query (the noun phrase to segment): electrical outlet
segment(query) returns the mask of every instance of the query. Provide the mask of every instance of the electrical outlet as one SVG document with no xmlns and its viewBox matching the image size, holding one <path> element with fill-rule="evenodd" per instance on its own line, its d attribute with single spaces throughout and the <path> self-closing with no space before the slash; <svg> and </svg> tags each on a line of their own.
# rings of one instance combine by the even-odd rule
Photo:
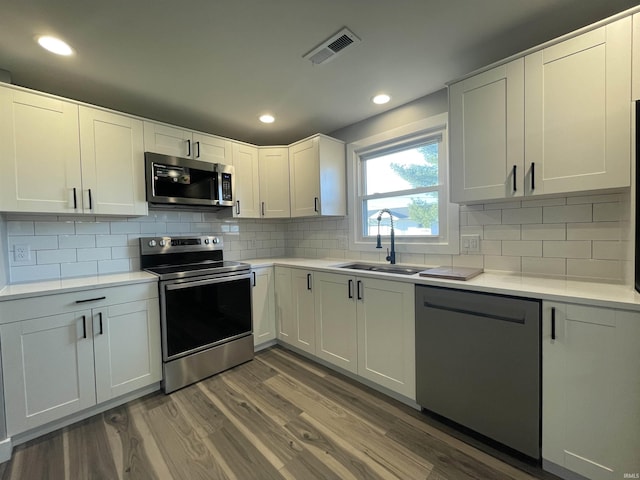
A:
<svg viewBox="0 0 640 480">
<path fill-rule="evenodd" d="M 31 253 L 29 245 L 14 245 L 14 261 L 18 263 L 19 262 L 29 262 L 31 259 Z"/>
<path fill-rule="evenodd" d="M 467 253 L 480 253 L 480 234 L 470 234 L 468 235 L 461 235 L 462 249 Z"/>
</svg>

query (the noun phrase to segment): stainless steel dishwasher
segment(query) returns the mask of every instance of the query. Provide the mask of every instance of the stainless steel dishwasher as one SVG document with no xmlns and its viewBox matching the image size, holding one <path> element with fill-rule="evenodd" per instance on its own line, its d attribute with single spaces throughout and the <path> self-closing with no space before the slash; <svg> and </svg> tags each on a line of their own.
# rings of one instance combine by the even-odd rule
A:
<svg viewBox="0 0 640 480">
<path fill-rule="evenodd" d="M 540 460 L 541 423 L 540 419 L 541 397 L 541 338 L 540 301 L 513 297 L 418 285 L 416 289 L 416 359 L 417 403 L 426 409 L 536 460 Z"/>
</svg>

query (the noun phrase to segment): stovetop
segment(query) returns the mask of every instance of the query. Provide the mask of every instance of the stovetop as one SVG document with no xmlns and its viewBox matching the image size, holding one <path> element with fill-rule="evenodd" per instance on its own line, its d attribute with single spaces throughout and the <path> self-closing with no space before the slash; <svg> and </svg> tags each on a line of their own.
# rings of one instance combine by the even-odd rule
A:
<svg viewBox="0 0 640 480">
<path fill-rule="evenodd" d="M 233 261 L 223 261 L 223 247 L 222 238 L 209 235 L 189 237 L 140 237 L 141 259 L 141 266 L 144 270 L 159 275 L 161 280 L 166 280 L 198 276 L 214 276 L 235 275 L 249 272 L 251 268 L 249 264 Z"/>
</svg>

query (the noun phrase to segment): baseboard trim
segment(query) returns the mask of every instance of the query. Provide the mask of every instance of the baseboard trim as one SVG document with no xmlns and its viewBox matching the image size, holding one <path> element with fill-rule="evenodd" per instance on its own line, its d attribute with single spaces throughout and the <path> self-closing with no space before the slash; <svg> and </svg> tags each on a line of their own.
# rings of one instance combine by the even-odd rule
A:
<svg viewBox="0 0 640 480">
<path fill-rule="evenodd" d="M 10 437 L 0 441 L 0 463 L 3 463 L 11 459 L 13 445 L 12 447 L 12 440 Z"/>
<path fill-rule="evenodd" d="M 544 459 L 542 461 L 542 466 L 543 470 L 553 474 L 565 480 L 588 480 L 587 478 L 566 468 Z"/>
</svg>

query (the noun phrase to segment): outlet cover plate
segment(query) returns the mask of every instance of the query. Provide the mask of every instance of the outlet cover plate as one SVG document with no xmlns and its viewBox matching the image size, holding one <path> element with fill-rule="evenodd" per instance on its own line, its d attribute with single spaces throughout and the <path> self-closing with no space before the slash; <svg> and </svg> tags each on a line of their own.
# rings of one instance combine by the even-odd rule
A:
<svg viewBox="0 0 640 480">
<path fill-rule="evenodd" d="M 31 254 L 30 245 L 14 245 L 14 261 L 17 263 L 23 263 L 31 261 Z"/>
</svg>

